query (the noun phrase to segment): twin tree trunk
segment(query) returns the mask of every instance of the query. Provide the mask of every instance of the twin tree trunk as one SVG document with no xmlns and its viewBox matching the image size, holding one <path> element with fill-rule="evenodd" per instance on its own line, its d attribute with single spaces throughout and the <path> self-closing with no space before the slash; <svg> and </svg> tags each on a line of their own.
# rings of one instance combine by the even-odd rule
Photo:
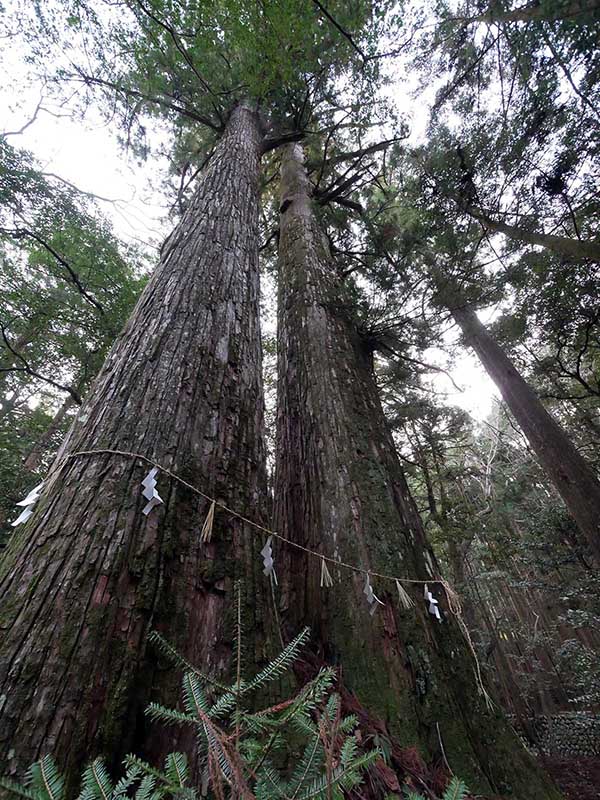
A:
<svg viewBox="0 0 600 800">
<path fill-rule="evenodd" d="M 0 580 L 0 773 L 20 771 L 47 752 L 55 755 L 73 783 L 83 762 L 102 752 L 114 765 L 128 751 L 154 752 L 181 748 L 181 733 L 145 722 L 143 712 L 150 697 L 176 701 L 181 677 L 146 648 L 148 631 L 158 629 L 193 662 L 213 674 L 228 666 L 232 647 L 231 591 L 234 578 L 242 574 L 253 603 L 246 612 L 259 614 L 260 600 L 249 582 L 253 573 L 253 535 L 242 523 L 217 511 L 212 543 L 200 544 L 200 532 L 208 509 L 206 501 L 160 472 L 157 487 L 165 502 L 143 517 L 142 481 L 150 466 L 118 455 L 67 457 L 77 451 L 104 449 L 132 451 L 153 459 L 217 499 L 260 520 L 264 488 L 263 411 L 259 317 L 258 234 L 259 175 L 262 138 L 256 114 L 240 106 L 234 112 L 185 214 L 163 249 L 159 265 L 110 354 L 60 452 L 30 522 L 17 529 L 3 562 Z"/>
<path fill-rule="evenodd" d="M 241 106 L 233 112 L 224 135 L 181 222 L 165 246 L 158 267 L 103 368 L 60 453 L 30 522 L 17 530 L 2 564 L 0 583 L 0 773 L 14 772 L 50 751 L 68 771 L 72 787 L 82 762 L 102 752 L 114 763 L 129 749 L 156 753 L 177 747 L 195 753 L 190 737 L 144 723 L 143 710 L 150 697 L 173 700 L 180 677 L 146 648 L 147 632 L 156 627 L 192 661 L 212 673 L 226 669 L 231 657 L 232 582 L 243 575 L 250 601 L 245 609 L 254 643 L 261 641 L 262 601 L 252 582 L 256 564 L 253 531 L 218 510 L 212 542 L 202 546 L 199 535 L 207 510 L 206 501 L 161 473 L 157 485 L 165 501 L 144 518 L 140 483 L 149 466 L 119 455 L 73 456 L 78 451 L 106 449 L 134 452 L 151 458 L 228 505 L 260 520 L 264 485 L 263 418 L 258 297 L 257 224 L 261 135 L 256 115 Z M 299 146 L 289 148 L 284 156 L 280 275 L 280 394 L 276 525 L 284 535 L 334 558 L 418 580 L 434 579 L 438 574 L 383 417 L 372 370 L 372 353 L 346 312 L 329 255 L 313 215 Z M 343 681 L 398 743 L 419 746 L 425 757 L 444 752 L 451 767 L 480 791 L 514 792 L 523 800 L 557 796 L 498 715 L 488 712 L 475 684 L 472 658 L 450 613 L 440 625 L 426 611 L 420 584 L 412 592 L 417 608 L 402 612 L 393 585 L 372 581 L 385 605 L 371 618 L 363 595 L 364 577 L 333 568 L 334 588 L 320 588 L 320 562 L 284 546 L 277 554 L 282 585 L 281 606 L 290 635 L 308 622 L 324 660 L 342 664 Z"/>
<path fill-rule="evenodd" d="M 600 564 L 600 483 L 593 471 L 561 427 L 546 410 L 536 394 L 519 373 L 505 353 L 479 320 L 474 310 L 465 303 L 456 292 L 443 285 L 442 279 L 442 298 L 460 327 L 467 344 L 474 349 L 486 370 L 501 392 L 504 399 L 528 440 L 542 467 L 555 487 L 586 540 L 597 563 Z"/>
<path fill-rule="evenodd" d="M 312 627 L 314 648 L 321 660 L 340 666 L 342 683 L 378 721 L 378 732 L 405 747 L 415 745 L 425 757 L 446 758 L 453 771 L 467 781 L 473 792 L 513 794 L 523 800 L 559 797 L 549 780 L 537 767 L 500 715 L 488 710 L 475 682 L 473 659 L 434 579 L 440 575 L 410 493 L 382 410 L 373 373 L 372 351 L 353 323 L 351 303 L 344 305 L 342 286 L 315 217 L 300 145 L 287 146 L 283 157 L 279 254 L 279 306 L 277 450 L 275 489 L 275 528 L 288 538 L 326 556 L 375 571 L 418 580 L 430 580 L 445 615 L 441 624 L 428 614 L 421 584 L 406 586 L 417 607 L 402 611 L 394 583 L 372 578 L 374 590 L 384 603 L 371 617 L 364 593 L 365 576 L 328 565 L 335 583 L 331 589 L 321 587 L 321 560 L 286 545 L 277 549 L 281 589 L 281 611 L 290 636 L 306 623 Z"/>
</svg>

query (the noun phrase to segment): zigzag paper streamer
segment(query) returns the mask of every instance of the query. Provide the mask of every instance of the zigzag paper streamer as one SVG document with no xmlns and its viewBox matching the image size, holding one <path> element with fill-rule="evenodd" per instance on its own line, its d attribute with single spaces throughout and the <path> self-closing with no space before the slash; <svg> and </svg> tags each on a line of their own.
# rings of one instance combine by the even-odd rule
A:
<svg viewBox="0 0 600 800">
<path fill-rule="evenodd" d="M 151 469 L 142 482 L 143 489 L 142 493 L 144 497 L 148 501 L 145 507 L 143 508 L 142 513 L 147 516 L 155 506 L 163 503 L 162 499 L 156 490 L 156 476 L 158 473 L 159 469 L 155 467 Z"/>
<path fill-rule="evenodd" d="M 271 576 L 277 586 L 278 583 L 274 567 L 273 553 L 271 544 L 273 536 L 269 536 L 265 545 L 260 553 L 263 558 L 264 571 L 263 571 L 265 576 Z"/>
<path fill-rule="evenodd" d="M 371 585 L 370 581 L 370 577 L 367 572 L 364 589 L 363 591 L 366 597 L 368 603 L 370 607 L 370 615 L 373 616 L 378 607 L 377 604 L 384 606 L 384 604 L 375 594 Z"/>
<path fill-rule="evenodd" d="M 428 586 L 429 585 L 425 584 L 424 589 L 424 597 L 428 606 L 428 610 L 431 615 L 435 616 L 438 621 L 442 622 L 442 618 L 438 606 L 438 602 L 429 590 Z"/>
<path fill-rule="evenodd" d="M 11 523 L 12 528 L 17 526 L 17 525 L 25 523 L 33 514 L 33 507 L 39 498 L 44 483 L 43 480 L 40 484 L 30 491 L 26 497 L 21 501 L 15 504 L 24 508 L 17 519 Z"/>
</svg>

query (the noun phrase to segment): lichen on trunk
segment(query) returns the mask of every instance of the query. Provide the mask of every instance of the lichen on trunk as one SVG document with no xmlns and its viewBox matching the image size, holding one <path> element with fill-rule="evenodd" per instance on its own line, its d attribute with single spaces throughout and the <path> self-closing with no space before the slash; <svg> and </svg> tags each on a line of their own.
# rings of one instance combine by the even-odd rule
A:
<svg viewBox="0 0 600 800">
<path fill-rule="evenodd" d="M 69 458 L 76 451 L 104 449 L 138 452 L 156 461 L 224 503 L 261 519 L 265 484 L 257 242 L 261 132 L 257 114 L 241 105 L 235 108 L 186 212 L 164 246 L 158 266 L 99 375 L 60 452 L 31 521 L 18 530 L 3 561 L 0 582 L 0 721 L 0 773 L 20 771 L 45 753 L 53 753 L 73 783 L 82 763 L 101 753 L 114 765 L 131 749 L 153 754 L 187 744 L 186 734 L 147 726 L 142 713 L 147 702 L 176 692 L 180 677 L 146 649 L 147 633 L 156 627 L 192 661 L 214 674 L 227 668 L 231 653 L 230 600 L 234 578 L 243 576 L 259 627 L 260 592 L 253 584 L 253 539 L 240 521 L 217 513 L 211 544 L 199 543 L 207 502 L 160 472 L 157 486 L 165 502 L 144 518 L 140 483 L 149 466 L 115 455 Z"/>
<path fill-rule="evenodd" d="M 285 536 L 328 557 L 360 565 L 367 569 L 422 581 L 438 577 L 438 569 L 409 491 L 379 400 L 370 345 L 361 337 L 349 308 L 344 306 L 342 286 L 313 210 L 300 145 L 286 147 L 281 170 L 281 209 L 278 272 L 279 296 L 277 452 L 275 487 L 275 528 Z M 538 769 L 500 713 L 488 710 L 475 682 L 473 658 L 437 584 L 435 592 L 445 616 L 442 625 L 427 614 L 421 583 L 408 588 L 417 607 L 404 612 L 397 601 L 396 587 L 373 579 L 374 589 L 386 605 L 371 616 L 363 593 L 365 576 L 330 567 L 335 583 L 332 589 L 321 588 L 319 560 L 293 548 L 280 549 L 281 614 L 291 634 L 301 622 L 311 625 L 317 656 L 340 667 L 343 683 L 373 715 L 378 716 L 390 738 L 404 747 L 417 746 L 426 759 L 442 759 L 442 746 L 450 767 L 480 793 L 514 794 L 522 800 L 545 800 L 559 797 L 548 778 Z"/>
</svg>

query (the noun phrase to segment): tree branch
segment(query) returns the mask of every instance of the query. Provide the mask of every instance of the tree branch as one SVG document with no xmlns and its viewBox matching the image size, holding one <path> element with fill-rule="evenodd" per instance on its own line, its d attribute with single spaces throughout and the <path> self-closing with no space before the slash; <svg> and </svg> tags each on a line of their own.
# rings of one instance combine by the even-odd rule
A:
<svg viewBox="0 0 600 800">
<path fill-rule="evenodd" d="M 20 361 L 23 365 L 22 367 L 16 367 L 0 368 L 0 373 L 7 372 L 24 372 L 42 381 L 47 383 L 57 389 L 70 395 L 79 406 L 83 403 L 80 395 L 73 387 L 65 386 L 39 373 L 31 367 L 27 361 L 12 345 L 8 339 L 4 325 L 0 322 L 0 328 L 3 340 L 5 345 L 12 355 Z"/>
</svg>

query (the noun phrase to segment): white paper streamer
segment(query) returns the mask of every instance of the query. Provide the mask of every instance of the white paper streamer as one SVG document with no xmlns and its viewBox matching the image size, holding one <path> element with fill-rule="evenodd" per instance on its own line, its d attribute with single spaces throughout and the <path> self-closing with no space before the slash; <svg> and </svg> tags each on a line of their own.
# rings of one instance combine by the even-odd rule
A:
<svg viewBox="0 0 600 800">
<path fill-rule="evenodd" d="M 366 597 L 368 603 L 370 607 L 370 612 L 371 616 L 373 616 L 378 607 L 377 604 L 384 606 L 384 604 L 375 594 L 371 585 L 370 581 L 370 577 L 367 572 L 364 589 L 363 591 Z"/>
<path fill-rule="evenodd" d="M 260 553 L 263 558 L 264 571 L 263 571 L 265 576 L 271 576 L 276 586 L 278 583 L 274 567 L 273 553 L 271 544 L 272 542 L 272 536 L 269 536 L 265 545 Z"/>
<path fill-rule="evenodd" d="M 145 507 L 143 508 L 142 513 L 147 516 L 154 507 L 164 502 L 156 490 L 156 476 L 158 473 L 159 469 L 155 467 L 151 469 L 142 482 L 143 489 L 142 493 L 144 497 L 148 501 Z"/>
<path fill-rule="evenodd" d="M 37 501 L 39 499 L 44 482 L 42 481 L 39 485 L 32 489 L 24 499 L 15 504 L 18 506 L 23 507 L 23 509 L 18 518 L 11 523 L 12 528 L 17 526 L 17 525 L 25 523 L 33 514 L 33 507 Z"/>
<path fill-rule="evenodd" d="M 438 602 L 429 590 L 428 586 L 429 585 L 425 584 L 424 589 L 424 596 L 425 600 L 428 605 L 428 610 L 431 615 L 435 616 L 438 621 L 442 622 L 442 618 L 438 606 Z"/>
</svg>

